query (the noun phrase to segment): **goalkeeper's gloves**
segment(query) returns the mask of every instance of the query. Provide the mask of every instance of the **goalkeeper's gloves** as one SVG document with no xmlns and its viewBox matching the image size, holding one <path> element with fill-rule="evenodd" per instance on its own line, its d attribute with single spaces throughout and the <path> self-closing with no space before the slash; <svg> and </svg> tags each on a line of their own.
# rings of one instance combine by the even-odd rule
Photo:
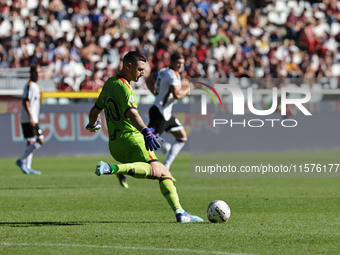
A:
<svg viewBox="0 0 340 255">
<path fill-rule="evenodd" d="M 165 142 L 166 141 L 162 138 L 152 133 L 155 131 L 151 128 L 148 128 L 146 127 L 142 129 L 141 132 L 143 134 L 145 142 L 146 149 L 152 151 L 156 150 L 161 147 L 159 141 L 161 142 Z"/>
<path fill-rule="evenodd" d="M 88 125 L 87 123 L 86 130 L 89 130 L 91 132 L 96 132 L 101 128 L 101 124 L 100 121 L 96 121 L 98 122 L 93 126 L 92 127 L 89 123 Z"/>
</svg>

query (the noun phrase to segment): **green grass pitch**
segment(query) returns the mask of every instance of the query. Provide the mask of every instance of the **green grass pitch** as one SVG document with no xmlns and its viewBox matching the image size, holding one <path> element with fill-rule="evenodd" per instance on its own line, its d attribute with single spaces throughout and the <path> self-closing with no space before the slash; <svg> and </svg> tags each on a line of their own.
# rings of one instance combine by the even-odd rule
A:
<svg viewBox="0 0 340 255">
<path fill-rule="evenodd" d="M 33 163 L 34 168 L 43 172 L 42 176 L 24 175 L 15 164 L 15 158 L 0 158 L 0 254 L 339 254 L 340 248 L 340 192 L 339 178 L 327 179 L 266 179 L 262 178 L 246 179 L 218 179 L 190 178 L 190 156 L 182 153 L 172 166 L 172 172 L 177 180 L 176 185 L 182 206 L 190 212 L 204 218 L 205 222 L 193 224 L 176 224 L 174 214 L 160 193 L 158 182 L 154 180 L 141 180 L 128 177 L 129 189 L 120 188 L 116 176 L 103 176 L 99 177 L 94 174 L 95 165 L 100 160 L 113 162 L 109 156 L 66 157 L 35 157 Z M 209 203 L 216 199 L 223 199 L 231 206 L 231 218 L 224 224 L 214 224 L 207 222 L 205 211 Z M 250 164 L 255 160 L 259 162 L 272 158 L 271 162 L 275 163 L 275 153 L 226 154 L 236 164 Z M 312 152 L 300 154 L 304 161 L 309 162 L 316 157 L 326 157 L 329 163 L 339 163 L 339 152 Z M 281 153 L 287 163 L 299 157 L 300 153 Z"/>
</svg>

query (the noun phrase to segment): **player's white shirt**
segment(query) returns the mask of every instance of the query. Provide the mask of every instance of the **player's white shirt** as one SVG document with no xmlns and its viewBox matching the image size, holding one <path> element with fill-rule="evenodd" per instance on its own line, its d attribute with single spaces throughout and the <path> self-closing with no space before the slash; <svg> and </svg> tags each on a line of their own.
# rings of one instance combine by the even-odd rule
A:
<svg viewBox="0 0 340 255">
<path fill-rule="evenodd" d="M 30 81 L 25 84 L 24 88 L 23 99 L 28 99 L 30 103 L 29 109 L 32 115 L 32 117 L 35 123 L 38 123 L 39 119 L 40 105 L 40 90 L 38 84 L 34 82 Z M 21 114 L 21 123 L 26 123 L 30 122 L 29 116 L 27 112 L 24 107 L 22 107 Z"/>
<path fill-rule="evenodd" d="M 169 94 L 170 85 L 171 86 L 179 86 L 180 89 L 181 87 L 181 78 L 179 73 L 169 68 L 163 68 L 158 72 L 158 76 L 157 76 L 155 89 L 156 91 L 156 96 L 154 104 L 155 105 L 157 106 L 160 112 L 163 116 L 165 120 L 169 120 L 171 116 L 173 103 L 176 99 L 174 98 L 172 93 Z"/>
</svg>

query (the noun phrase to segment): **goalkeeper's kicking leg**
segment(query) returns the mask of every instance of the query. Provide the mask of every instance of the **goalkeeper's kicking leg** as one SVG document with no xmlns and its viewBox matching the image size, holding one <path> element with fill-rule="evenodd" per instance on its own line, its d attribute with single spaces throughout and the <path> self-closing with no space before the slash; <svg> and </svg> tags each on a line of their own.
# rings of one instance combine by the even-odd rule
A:
<svg viewBox="0 0 340 255">
<path fill-rule="evenodd" d="M 177 222 L 201 222 L 204 220 L 199 217 L 188 213 L 184 211 L 180 204 L 179 199 L 176 188 L 173 183 L 173 181 L 170 172 L 164 165 L 157 161 L 152 162 L 148 163 L 140 162 L 135 163 L 112 165 L 114 164 L 108 164 L 102 161 L 100 161 L 97 166 L 95 173 L 99 176 L 105 174 L 118 174 L 129 175 L 135 178 L 159 179 L 160 190 L 163 195 L 175 213 Z"/>
</svg>

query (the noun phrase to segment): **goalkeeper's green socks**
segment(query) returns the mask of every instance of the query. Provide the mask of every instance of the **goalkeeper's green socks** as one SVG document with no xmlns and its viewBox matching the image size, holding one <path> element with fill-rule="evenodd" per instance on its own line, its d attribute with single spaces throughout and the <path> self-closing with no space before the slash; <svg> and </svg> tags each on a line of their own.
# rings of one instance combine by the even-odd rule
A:
<svg viewBox="0 0 340 255">
<path fill-rule="evenodd" d="M 117 165 L 109 164 L 113 174 L 118 174 L 129 175 L 135 178 L 148 178 L 152 176 L 152 168 L 150 164 L 141 162 L 136 163 L 122 164 Z M 174 185 L 173 180 L 171 176 L 164 176 L 159 179 L 159 183 L 161 192 L 166 199 L 169 204 L 176 214 L 179 213 L 183 213 L 184 211 L 181 206 L 179 200 L 176 187 Z"/>
<path fill-rule="evenodd" d="M 109 164 L 109 165 L 112 170 L 112 174 L 118 174 L 129 175 L 135 178 L 150 178 L 148 177 L 152 176 L 152 169 L 150 164 L 141 162 L 136 162 L 138 163 L 121 164 L 117 165 Z"/>
<path fill-rule="evenodd" d="M 169 204 L 176 214 L 179 213 L 183 213 L 184 211 L 181 206 L 179 200 L 178 193 L 177 195 L 177 190 L 173 183 L 172 177 L 168 176 L 164 176 L 159 179 L 159 183 L 161 192 L 166 199 Z"/>
</svg>

